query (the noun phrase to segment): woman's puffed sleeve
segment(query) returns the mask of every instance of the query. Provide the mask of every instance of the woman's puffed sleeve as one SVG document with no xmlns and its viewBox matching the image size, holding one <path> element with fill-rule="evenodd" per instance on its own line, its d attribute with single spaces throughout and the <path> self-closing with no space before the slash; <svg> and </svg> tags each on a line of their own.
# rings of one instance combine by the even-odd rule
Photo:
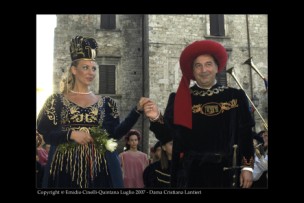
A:
<svg viewBox="0 0 304 203">
<path fill-rule="evenodd" d="M 111 137 L 118 140 L 122 137 L 134 126 L 138 119 L 140 115 L 136 112 L 136 108 L 132 108 L 132 109 L 125 119 L 121 122 L 120 121 L 118 112 L 116 104 L 114 100 L 109 97 L 107 97 L 105 101 L 106 101 L 105 110 L 105 115 L 103 125 L 106 130 L 107 128 L 107 130 Z"/>
<path fill-rule="evenodd" d="M 52 94 L 46 101 L 43 106 L 38 116 L 37 123 L 37 130 L 43 137 L 46 144 L 56 145 L 67 142 L 69 139 L 70 133 L 71 132 L 62 130 L 61 123 L 61 118 L 62 102 L 59 94 Z"/>
<path fill-rule="evenodd" d="M 114 132 L 116 127 L 119 123 L 120 122 L 119 115 L 116 103 L 113 99 L 109 97 L 105 97 L 104 102 L 104 108 L 105 114 L 103 120 L 102 127 L 107 130 L 108 134 L 109 132 L 110 137 L 114 138 Z"/>
</svg>

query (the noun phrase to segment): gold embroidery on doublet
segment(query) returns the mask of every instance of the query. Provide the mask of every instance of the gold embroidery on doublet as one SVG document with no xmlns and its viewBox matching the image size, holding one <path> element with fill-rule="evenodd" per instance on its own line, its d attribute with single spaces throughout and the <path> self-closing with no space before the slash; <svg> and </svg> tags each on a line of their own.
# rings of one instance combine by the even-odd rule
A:
<svg viewBox="0 0 304 203">
<path fill-rule="evenodd" d="M 230 110 L 230 109 L 238 107 L 237 100 L 238 99 L 233 99 L 229 102 L 219 102 L 221 103 L 214 102 L 210 102 L 203 104 L 192 105 L 192 112 L 195 113 L 200 113 L 207 116 L 215 116 L 226 111 Z"/>
</svg>

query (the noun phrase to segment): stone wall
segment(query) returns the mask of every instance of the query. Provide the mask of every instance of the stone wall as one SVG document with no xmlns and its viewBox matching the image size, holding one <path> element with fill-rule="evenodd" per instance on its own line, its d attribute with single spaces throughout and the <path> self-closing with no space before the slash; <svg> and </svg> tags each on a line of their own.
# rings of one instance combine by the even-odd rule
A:
<svg viewBox="0 0 304 203">
<path fill-rule="evenodd" d="M 223 44 L 229 53 L 229 58 L 227 69 L 234 67 L 234 73 L 249 96 L 255 95 L 260 99 L 258 110 L 267 121 L 268 114 L 268 101 L 263 80 L 247 65 L 242 64 L 251 56 L 255 65 L 264 76 L 268 77 L 268 23 L 267 15 L 225 15 L 225 37 L 210 36 L 209 25 L 209 15 L 116 15 L 117 30 L 100 30 L 100 15 L 57 15 L 57 27 L 55 31 L 54 74 L 54 91 L 58 90 L 58 85 L 62 75 L 70 65 L 69 42 L 73 36 L 80 35 L 94 37 L 99 44 L 97 61 L 101 65 L 116 65 L 116 94 L 110 96 L 116 99 L 119 109 L 122 120 L 136 104 L 142 95 L 149 97 L 155 101 L 163 113 L 166 106 L 169 94 L 176 91 L 181 77 L 181 72 L 179 66 L 179 57 L 183 49 L 189 44 L 196 40 L 213 39 Z M 155 137 L 149 130 L 149 123 L 143 115 L 134 127 L 143 132 L 144 140 L 140 143 L 144 152 L 148 153 L 150 147 L 156 142 Z M 234 79 L 228 73 L 227 78 L 228 86 L 239 88 Z M 257 131 L 262 129 L 260 117 L 255 113 Z M 98 93 L 99 81 L 98 77 L 92 89 Z M 121 139 L 119 151 L 125 143 Z"/>
<path fill-rule="evenodd" d="M 249 50 L 258 69 L 267 77 L 268 64 L 267 66 L 268 58 L 267 52 L 268 46 L 267 15 L 225 15 L 225 37 L 218 37 L 210 36 L 209 25 L 209 15 L 149 15 L 149 82 L 149 97 L 156 101 L 163 113 L 167 103 L 169 94 L 177 90 L 181 76 L 181 72 L 179 66 L 179 57 L 183 49 L 190 43 L 197 40 L 208 39 L 213 39 L 223 44 L 229 52 L 229 60 L 227 65 L 227 69 L 234 67 L 234 74 L 243 86 L 245 91 L 249 96 L 256 95 L 260 100 L 260 104 L 258 108 L 264 119 L 268 117 L 267 106 L 268 108 L 268 102 L 263 80 L 252 70 L 252 81 L 250 76 L 251 68 L 247 65 L 242 65 L 249 57 Z M 228 85 L 236 88 L 240 88 L 232 77 L 229 74 L 227 77 Z M 257 124 L 256 131 L 261 131 L 261 119 L 256 113 L 254 114 Z M 150 147 L 156 142 L 154 135 L 150 131 Z M 248 17 L 248 28 L 246 22 Z"/>
</svg>

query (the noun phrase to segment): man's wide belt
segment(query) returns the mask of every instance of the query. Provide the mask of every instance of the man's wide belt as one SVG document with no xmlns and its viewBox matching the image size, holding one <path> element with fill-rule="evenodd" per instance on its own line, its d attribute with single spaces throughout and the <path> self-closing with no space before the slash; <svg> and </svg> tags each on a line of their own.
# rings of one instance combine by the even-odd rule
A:
<svg viewBox="0 0 304 203">
<path fill-rule="evenodd" d="M 223 162 L 226 158 L 227 157 L 220 153 L 202 153 L 191 151 L 189 151 L 185 153 L 185 159 L 189 159 L 195 161 L 193 160 L 200 162 L 200 164 L 205 163 L 219 163 Z"/>
</svg>

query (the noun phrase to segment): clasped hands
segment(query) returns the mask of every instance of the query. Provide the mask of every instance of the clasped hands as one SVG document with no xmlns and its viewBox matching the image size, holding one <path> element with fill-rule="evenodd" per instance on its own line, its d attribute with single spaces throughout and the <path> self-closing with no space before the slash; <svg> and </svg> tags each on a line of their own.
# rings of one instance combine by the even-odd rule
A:
<svg viewBox="0 0 304 203">
<path fill-rule="evenodd" d="M 150 99 L 145 97 L 141 97 L 137 105 L 137 110 L 139 111 L 143 111 L 146 117 L 147 117 L 151 120 L 154 120 L 159 116 L 160 112 L 158 109 L 157 105 Z"/>
</svg>

